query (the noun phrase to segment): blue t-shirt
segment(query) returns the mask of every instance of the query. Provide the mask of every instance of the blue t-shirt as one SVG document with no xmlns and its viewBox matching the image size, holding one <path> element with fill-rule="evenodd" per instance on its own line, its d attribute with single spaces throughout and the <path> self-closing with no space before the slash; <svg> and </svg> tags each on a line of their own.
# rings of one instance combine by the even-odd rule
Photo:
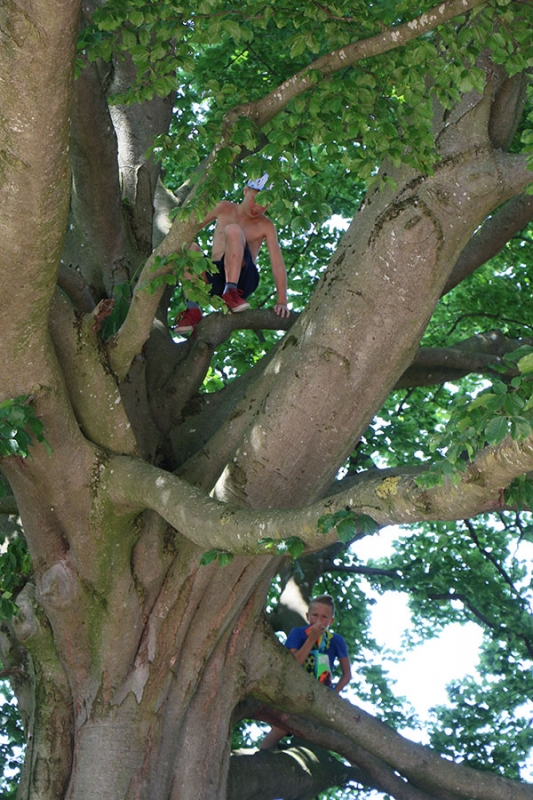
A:
<svg viewBox="0 0 533 800">
<path fill-rule="evenodd" d="M 339 634 L 326 631 L 310 652 L 302 666 L 327 686 L 332 686 L 331 676 L 336 659 L 349 656 L 344 638 Z M 285 645 L 288 649 L 295 650 L 299 650 L 307 639 L 307 632 L 309 626 L 292 629 L 287 638 Z M 321 654 L 325 654 L 329 659 L 329 671 L 317 675 L 318 668 L 318 662 Z"/>
</svg>

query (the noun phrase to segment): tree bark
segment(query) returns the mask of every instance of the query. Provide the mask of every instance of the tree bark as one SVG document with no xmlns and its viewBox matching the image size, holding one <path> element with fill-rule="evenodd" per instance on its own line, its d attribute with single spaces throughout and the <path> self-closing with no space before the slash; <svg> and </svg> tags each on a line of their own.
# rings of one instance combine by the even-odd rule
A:
<svg viewBox="0 0 533 800">
<path fill-rule="evenodd" d="M 71 235 L 80 244 L 98 235 L 91 254 L 77 262 L 97 299 L 146 258 L 127 319 L 105 348 L 94 330 L 97 315 L 76 312 L 55 285 L 68 219 L 71 184 L 68 155 L 74 55 L 80 5 L 69 0 L 31 0 L 5 7 L 8 45 L 0 53 L 7 137 L 1 179 L 6 199 L 1 209 L 0 289 L 11 300 L 0 307 L 3 356 L 0 381 L 5 397 L 30 396 L 49 443 L 34 444 L 31 459 L 10 458 L 2 465 L 21 514 L 33 566 L 33 586 L 22 594 L 12 632 L 28 651 L 26 716 L 31 740 L 20 792 L 33 800 L 156 800 L 222 800 L 226 796 L 230 725 L 234 709 L 251 694 L 298 717 L 324 727 L 343 755 L 358 763 L 364 779 L 398 796 L 524 800 L 533 796 L 533 788 L 458 767 L 409 742 L 304 676 L 292 658 L 266 635 L 263 608 L 267 589 L 282 560 L 261 553 L 260 538 L 271 533 L 280 541 L 294 520 L 311 550 L 338 540 L 335 532 L 320 539 L 316 517 L 343 505 L 372 514 L 379 522 L 441 517 L 456 499 L 454 513 L 498 502 L 503 484 L 533 464 L 533 442 L 509 443 L 481 454 L 453 496 L 447 486 L 427 494 L 408 477 L 373 476 L 324 502 L 324 493 L 374 413 L 414 359 L 423 331 L 459 254 L 483 218 L 529 182 L 524 159 L 494 150 L 489 135 L 491 95 L 471 95 L 441 124 L 438 142 L 442 161 L 430 178 L 402 168 L 394 173 L 398 188 L 371 193 L 346 235 L 309 305 L 265 366 L 242 382 L 232 418 L 223 421 L 199 455 L 179 461 L 180 438 L 174 425 L 204 368 L 199 368 L 171 409 L 150 415 L 156 401 L 145 380 L 153 375 L 159 328 L 153 321 L 165 288 L 147 291 L 149 281 L 169 271 L 155 260 L 176 251 L 197 233 L 197 221 L 176 223 L 151 255 L 152 209 L 157 169 L 143 161 L 146 137 L 168 122 L 166 100 L 143 108 L 116 111 L 120 171 L 112 162 L 115 145 L 96 72 L 85 73 L 74 108 L 74 216 L 89 215 L 88 227 Z M 455 13 L 481 4 L 449 0 L 408 25 L 345 50 L 352 62 L 395 46 L 395 32 L 405 42 Z M 236 554 L 230 565 L 199 566 L 203 551 L 211 548 Z M 263 123 L 275 113 L 273 95 L 245 111 Z M 180 478 L 154 465 L 163 446 L 183 469 Z M 346 64 L 338 50 L 311 66 L 326 75 Z M 120 173 L 134 212 L 128 217 L 120 208 Z M 85 98 L 98 110 L 98 125 L 88 131 Z M 102 183 L 93 159 L 100 150 L 110 170 Z M 165 385 L 176 387 L 182 362 L 176 357 L 176 374 L 165 370 Z M 308 68 L 292 82 L 296 94 L 307 88 Z M 285 83 L 279 90 L 281 106 L 288 104 L 292 89 Z M 133 123 L 142 129 L 138 142 L 129 127 Z M 194 355 L 205 364 L 211 352 Z M 102 277 L 94 274 L 102 256 Z"/>
</svg>

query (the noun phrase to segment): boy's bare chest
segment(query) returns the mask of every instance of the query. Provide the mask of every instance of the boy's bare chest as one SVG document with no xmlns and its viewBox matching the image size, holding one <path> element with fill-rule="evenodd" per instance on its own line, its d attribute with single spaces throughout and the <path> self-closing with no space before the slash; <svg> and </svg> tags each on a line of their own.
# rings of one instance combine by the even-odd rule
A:
<svg viewBox="0 0 533 800">
<path fill-rule="evenodd" d="M 246 216 L 236 214 L 225 214 L 218 217 L 217 224 L 214 235 L 214 247 L 220 244 L 224 238 L 224 230 L 227 225 L 232 224 L 236 224 L 240 227 L 255 259 L 257 254 L 265 237 L 265 226 L 262 220 L 256 219 L 252 219 Z"/>
</svg>

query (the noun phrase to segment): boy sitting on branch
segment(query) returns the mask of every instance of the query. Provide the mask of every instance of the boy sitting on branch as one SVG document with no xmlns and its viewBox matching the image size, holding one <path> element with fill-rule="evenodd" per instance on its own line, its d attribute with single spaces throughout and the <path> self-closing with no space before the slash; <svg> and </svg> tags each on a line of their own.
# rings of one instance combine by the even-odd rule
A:
<svg viewBox="0 0 533 800">
<path fill-rule="evenodd" d="M 277 315 L 283 318 L 288 317 L 290 312 L 287 306 L 287 284 L 286 269 L 274 225 L 265 215 L 268 206 L 256 202 L 259 192 L 264 189 L 268 179 L 267 172 L 260 179 L 248 181 L 244 189 L 244 198 L 240 204 L 225 200 L 218 203 L 202 222 L 201 229 L 216 219 L 211 258 L 217 268 L 213 274 L 204 273 L 204 280 L 210 284 L 210 293 L 221 297 L 231 312 L 236 313 L 250 308 L 247 299 L 259 285 L 259 274 L 256 264 L 258 253 L 264 241 L 267 245 L 277 294 L 277 302 L 274 308 Z M 177 316 L 174 328 L 175 333 L 181 334 L 193 331 L 202 319 L 202 313 L 197 302 L 187 301 L 187 309 Z M 191 249 L 200 251 L 198 244 L 192 244 Z M 191 280 L 192 274 L 185 272 L 184 278 Z"/>
</svg>

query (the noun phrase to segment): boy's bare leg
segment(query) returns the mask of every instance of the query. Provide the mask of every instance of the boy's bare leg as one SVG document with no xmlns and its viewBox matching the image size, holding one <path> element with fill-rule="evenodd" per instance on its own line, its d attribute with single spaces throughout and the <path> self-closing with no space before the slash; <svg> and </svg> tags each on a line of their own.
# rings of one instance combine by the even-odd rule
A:
<svg viewBox="0 0 533 800">
<path fill-rule="evenodd" d="M 236 224 L 229 224 L 224 230 L 224 239 L 225 243 L 224 256 L 224 261 L 226 282 L 238 284 L 239 279 L 242 267 L 246 242 L 242 229 Z"/>
</svg>

